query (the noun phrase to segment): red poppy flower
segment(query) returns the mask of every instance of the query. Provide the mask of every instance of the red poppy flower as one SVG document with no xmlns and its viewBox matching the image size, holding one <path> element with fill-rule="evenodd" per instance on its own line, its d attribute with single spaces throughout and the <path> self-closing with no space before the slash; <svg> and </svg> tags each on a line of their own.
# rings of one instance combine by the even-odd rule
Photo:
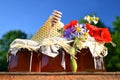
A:
<svg viewBox="0 0 120 80">
<path fill-rule="evenodd" d="M 77 20 L 73 20 L 71 21 L 70 22 L 70 26 L 73 26 L 78 24 L 78 21 Z"/>
<path fill-rule="evenodd" d="M 77 20 L 74 20 L 70 21 L 70 23 L 65 25 L 64 27 L 64 31 L 65 30 L 72 27 L 73 26 L 78 24 L 78 21 Z"/>
<path fill-rule="evenodd" d="M 64 31 L 69 28 L 69 24 L 65 24 L 67 25 L 64 25 L 63 30 L 64 28 Z"/>
<path fill-rule="evenodd" d="M 109 41 L 110 43 L 112 39 L 109 31 L 108 28 L 98 28 L 95 26 L 91 25 L 87 23 L 86 26 L 89 31 L 90 36 L 94 37 L 96 41 L 105 42 L 109 43 Z"/>
</svg>

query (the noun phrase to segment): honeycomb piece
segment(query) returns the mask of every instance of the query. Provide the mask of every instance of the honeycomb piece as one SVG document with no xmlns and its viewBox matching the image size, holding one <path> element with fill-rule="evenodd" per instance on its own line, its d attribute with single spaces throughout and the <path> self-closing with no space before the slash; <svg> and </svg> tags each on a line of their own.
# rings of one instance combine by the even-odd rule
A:
<svg viewBox="0 0 120 80">
<path fill-rule="evenodd" d="M 43 25 L 35 34 L 31 39 L 32 40 L 37 41 L 35 42 L 40 42 L 41 41 L 45 38 L 47 38 L 49 30 L 50 30 L 51 26 L 51 20 L 52 16 L 51 15 L 48 19 Z M 59 20 L 52 28 L 52 30 L 49 37 L 58 36 L 60 36 L 60 34 L 57 30 L 63 27 L 63 22 L 62 24 Z"/>
</svg>

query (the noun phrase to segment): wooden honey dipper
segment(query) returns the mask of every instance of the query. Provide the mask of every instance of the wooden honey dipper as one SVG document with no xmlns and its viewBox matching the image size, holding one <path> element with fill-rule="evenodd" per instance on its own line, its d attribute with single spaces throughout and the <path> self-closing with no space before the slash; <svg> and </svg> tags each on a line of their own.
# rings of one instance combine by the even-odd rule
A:
<svg viewBox="0 0 120 80">
<path fill-rule="evenodd" d="M 54 10 L 52 14 L 51 22 L 51 26 L 49 31 L 47 37 L 50 37 L 50 34 L 52 30 L 52 28 L 59 20 L 60 22 L 60 20 L 62 16 L 61 17 L 62 13 L 60 11 Z"/>
</svg>

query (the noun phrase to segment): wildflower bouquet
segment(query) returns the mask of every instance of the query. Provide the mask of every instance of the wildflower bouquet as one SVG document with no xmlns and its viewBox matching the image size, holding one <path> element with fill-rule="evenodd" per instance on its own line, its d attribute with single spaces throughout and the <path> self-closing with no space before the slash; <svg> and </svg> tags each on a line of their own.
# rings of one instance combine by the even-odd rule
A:
<svg viewBox="0 0 120 80">
<path fill-rule="evenodd" d="M 75 56 L 77 51 L 79 51 L 83 48 L 88 47 L 90 50 L 93 56 L 101 56 L 101 52 L 104 57 L 107 53 L 107 49 L 108 48 L 104 47 L 104 43 L 108 43 L 112 41 L 112 38 L 111 38 L 109 30 L 106 28 L 99 28 L 96 26 L 92 24 L 97 24 L 99 20 L 99 18 L 94 16 L 88 16 L 90 15 L 86 16 L 85 15 L 84 21 L 85 19 L 85 23 L 81 24 L 79 24 L 77 20 L 73 20 L 69 22 L 71 23 L 65 25 L 61 30 L 58 31 L 62 32 L 62 34 L 63 38 L 67 38 L 69 40 L 73 40 L 73 45 L 72 43 L 70 50 L 69 48 L 69 53 L 71 56 L 71 70 L 74 72 L 78 71 L 77 70 L 77 64 L 76 60 L 77 58 Z M 94 44 L 94 50 L 93 47 L 93 43 Z M 95 46 L 97 46 L 98 44 L 98 48 L 96 47 Z M 98 52 L 97 50 L 98 49 Z"/>
</svg>

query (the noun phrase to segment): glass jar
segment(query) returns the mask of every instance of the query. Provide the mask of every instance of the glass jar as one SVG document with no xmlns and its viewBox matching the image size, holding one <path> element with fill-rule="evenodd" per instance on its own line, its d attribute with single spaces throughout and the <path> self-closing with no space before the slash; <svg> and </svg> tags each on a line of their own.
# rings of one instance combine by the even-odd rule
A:
<svg viewBox="0 0 120 80">
<path fill-rule="evenodd" d="M 40 53 L 33 51 L 29 51 L 28 49 L 22 48 L 20 49 L 19 49 L 17 53 L 16 54 L 16 55 L 11 53 L 11 50 L 8 54 L 8 63 L 9 63 L 8 67 L 8 71 L 11 72 L 40 72 L 41 70 L 41 64 L 40 57 Z"/>
</svg>

